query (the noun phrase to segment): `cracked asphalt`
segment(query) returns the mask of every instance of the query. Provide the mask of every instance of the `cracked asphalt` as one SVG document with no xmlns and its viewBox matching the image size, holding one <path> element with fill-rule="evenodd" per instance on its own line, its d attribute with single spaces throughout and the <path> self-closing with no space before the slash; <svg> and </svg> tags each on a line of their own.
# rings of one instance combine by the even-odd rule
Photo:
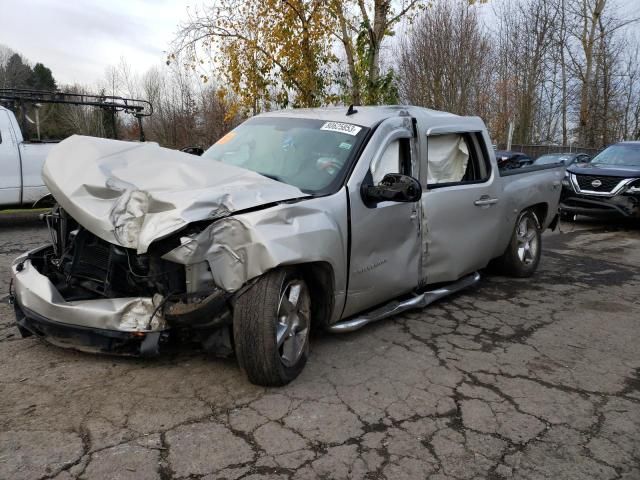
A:
<svg viewBox="0 0 640 480">
<path fill-rule="evenodd" d="M 248 383 L 233 359 L 220 360 L 197 352 L 179 351 L 156 359 L 138 360 L 83 354 L 52 347 L 35 338 L 21 339 L 13 323 L 12 308 L 7 304 L 9 263 L 16 255 L 45 241 L 47 235 L 34 214 L 0 215 L 0 313 L 0 479 L 307 479 L 318 478 L 335 479 L 640 479 L 640 226 L 593 223 L 564 226 L 568 233 L 546 233 L 540 271 L 529 281 L 485 275 L 479 286 L 422 310 L 402 315 L 347 335 L 315 335 L 308 365 L 299 379 L 283 389 L 263 389 Z"/>
</svg>

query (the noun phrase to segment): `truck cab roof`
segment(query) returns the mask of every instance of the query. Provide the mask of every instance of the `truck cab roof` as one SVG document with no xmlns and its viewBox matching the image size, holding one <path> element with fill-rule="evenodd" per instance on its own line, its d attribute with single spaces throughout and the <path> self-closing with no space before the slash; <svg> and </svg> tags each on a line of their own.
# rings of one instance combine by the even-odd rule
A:
<svg viewBox="0 0 640 480">
<path fill-rule="evenodd" d="M 298 109 L 286 109 L 259 114 L 264 117 L 293 117 L 350 123 L 365 127 L 371 128 L 388 118 L 406 115 L 417 118 L 421 129 L 433 134 L 432 129 L 436 129 L 444 131 L 480 131 L 485 129 L 484 122 L 478 117 L 467 117 L 421 107 L 405 105 L 390 105 L 388 106 L 354 106 L 354 113 L 348 114 L 349 109 L 345 107 L 329 107 Z"/>
</svg>

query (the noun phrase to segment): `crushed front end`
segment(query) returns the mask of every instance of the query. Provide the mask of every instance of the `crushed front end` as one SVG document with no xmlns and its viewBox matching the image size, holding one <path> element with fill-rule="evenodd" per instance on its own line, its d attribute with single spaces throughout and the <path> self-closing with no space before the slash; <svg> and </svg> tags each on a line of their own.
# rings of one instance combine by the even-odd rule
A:
<svg viewBox="0 0 640 480">
<path fill-rule="evenodd" d="M 86 351 L 141 356 L 155 355 L 164 347 L 177 341 L 197 342 L 209 349 L 224 355 L 232 353 L 228 327 L 231 320 L 227 293 L 215 287 L 208 264 L 186 266 L 163 259 L 162 255 L 179 245 L 179 238 L 170 238 L 152 245 L 145 254 L 107 242 L 80 225 L 57 205 L 51 212 L 44 215 L 51 237 L 51 244 L 39 248 L 17 258 L 12 265 L 13 298 L 18 326 L 23 336 L 37 335 L 56 345 Z"/>
</svg>

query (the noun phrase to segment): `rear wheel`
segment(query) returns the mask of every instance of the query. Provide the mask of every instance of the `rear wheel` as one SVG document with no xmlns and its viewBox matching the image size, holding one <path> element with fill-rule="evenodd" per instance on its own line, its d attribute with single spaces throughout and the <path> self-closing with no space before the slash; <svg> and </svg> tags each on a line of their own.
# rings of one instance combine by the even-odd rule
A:
<svg viewBox="0 0 640 480">
<path fill-rule="evenodd" d="M 280 386 L 288 383 L 297 377 L 306 364 L 309 348 L 309 338 L 311 311 L 311 300 L 308 287 L 303 277 L 293 269 L 278 269 L 264 275 L 235 301 L 233 327 L 236 352 L 239 363 L 252 383 L 265 386 Z"/>
<path fill-rule="evenodd" d="M 516 224 L 511 240 L 507 249 L 503 256 L 498 259 L 498 265 L 503 272 L 509 275 L 523 278 L 531 276 L 536 270 L 540 260 L 541 252 L 541 228 L 535 213 L 529 210 L 521 213 L 518 218 Z"/>
</svg>

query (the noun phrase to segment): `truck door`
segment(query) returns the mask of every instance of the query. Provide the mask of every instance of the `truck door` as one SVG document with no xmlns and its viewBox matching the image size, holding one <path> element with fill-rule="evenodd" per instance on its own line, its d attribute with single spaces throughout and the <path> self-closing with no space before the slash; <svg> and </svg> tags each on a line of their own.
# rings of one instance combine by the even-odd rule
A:
<svg viewBox="0 0 640 480">
<path fill-rule="evenodd" d="M 0 206 L 7 205 L 14 205 L 20 203 L 21 189 L 22 184 L 21 180 L 20 161 L 18 149 L 11 123 L 11 118 L 6 110 L 0 108 Z"/>
<path fill-rule="evenodd" d="M 423 186 L 422 209 L 425 226 L 423 235 L 426 282 L 430 284 L 452 281 L 486 266 L 494 251 L 500 223 L 500 186 L 495 180 L 497 172 L 492 171 L 490 160 L 482 134 L 478 132 L 433 134 L 427 137 L 426 159 L 422 158 L 427 168 L 423 168 L 421 182 Z"/>
<path fill-rule="evenodd" d="M 387 173 L 401 173 L 418 178 L 419 164 L 415 161 L 415 142 L 411 117 L 398 117 L 386 120 L 379 125 L 364 151 L 348 182 L 348 188 L 350 207 L 351 239 L 347 300 L 343 316 L 348 316 L 382 303 L 415 288 L 419 284 L 421 263 L 420 254 L 420 202 L 404 203 L 386 201 L 373 205 L 367 205 L 361 194 L 362 185 L 377 185 Z"/>
</svg>

